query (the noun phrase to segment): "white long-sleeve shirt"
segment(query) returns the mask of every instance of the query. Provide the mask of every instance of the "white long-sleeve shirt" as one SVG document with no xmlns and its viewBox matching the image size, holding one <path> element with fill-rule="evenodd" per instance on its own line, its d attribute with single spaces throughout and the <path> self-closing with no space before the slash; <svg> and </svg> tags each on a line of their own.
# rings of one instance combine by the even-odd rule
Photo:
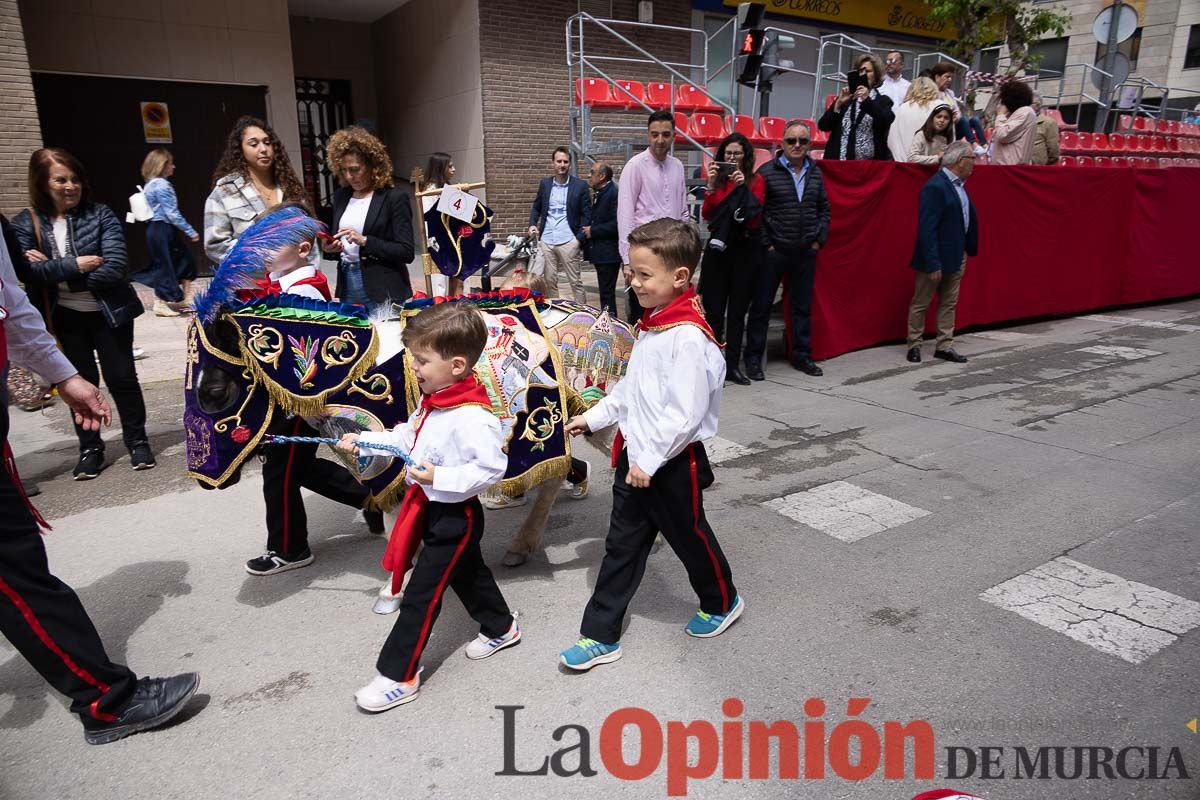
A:
<svg viewBox="0 0 1200 800">
<path fill-rule="evenodd" d="M 663 464 L 684 450 L 689 444 L 714 436 L 717 431 L 721 393 L 727 366 L 720 349 L 694 325 L 683 324 L 661 331 L 646 331 L 640 335 L 633 349 L 626 375 L 610 394 L 582 415 L 590 430 L 597 431 L 616 423 L 625 439 L 631 463 L 652 477 Z"/>
<path fill-rule="evenodd" d="M 503 477 L 507 467 L 507 456 L 503 450 L 504 440 L 499 420 L 491 411 L 475 405 L 422 413 L 419 409 L 406 421 L 390 431 L 363 433 L 357 442 L 363 450 L 384 455 L 391 455 L 383 451 L 370 449 L 372 444 L 386 444 L 406 450 L 415 463 L 420 464 L 427 461 L 435 466 L 433 484 L 422 486 L 430 502 L 453 503 L 469 500 Z M 409 484 L 416 483 L 410 474 L 405 478 Z"/>
<path fill-rule="evenodd" d="M 49 383 L 56 384 L 76 374 L 76 370 L 58 348 L 52 336 L 47 332 L 43 319 L 20 286 L 6 248 L 0 240 L 0 318 L 5 326 L 10 360 L 36 373 Z"/>
</svg>

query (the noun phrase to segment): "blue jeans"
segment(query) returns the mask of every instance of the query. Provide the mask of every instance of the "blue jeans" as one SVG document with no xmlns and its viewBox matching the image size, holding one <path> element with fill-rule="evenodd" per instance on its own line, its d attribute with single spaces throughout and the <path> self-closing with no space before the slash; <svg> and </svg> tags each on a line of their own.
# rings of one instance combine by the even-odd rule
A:
<svg viewBox="0 0 1200 800">
<path fill-rule="evenodd" d="M 190 250 L 179 238 L 175 228 L 167 222 L 151 220 L 147 228 L 147 240 L 150 262 L 144 269 L 131 276 L 132 280 L 152 288 L 157 299 L 167 302 L 179 302 L 184 298 L 180 283 L 185 280 L 194 280 L 197 274 L 195 264 Z"/>
<path fill-rule="evenodd" d="M 956 135 L 959 139 L 963 139 L 974 142 L 976 144 L 986 146 L 987 142 L 984 128 L 980 119 L 974 116 L 968 117 L 963 116 L 955 124 Z"/>
<path fill-rule="evenodd" d="M 341 302 L 366 306 L 369 310 L 372 306 L 365 291 L 362 271 L 360 262 L 348 262 L 343 260 L 338 264 L 337 299 Z"/>
</svg>

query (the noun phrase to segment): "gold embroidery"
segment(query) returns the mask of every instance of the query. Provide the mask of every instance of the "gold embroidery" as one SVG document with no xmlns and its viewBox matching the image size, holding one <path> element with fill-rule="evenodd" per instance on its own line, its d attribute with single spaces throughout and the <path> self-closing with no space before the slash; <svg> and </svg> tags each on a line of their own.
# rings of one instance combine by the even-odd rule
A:
<svg viewBox="0 0 1200 800">
<path fill-rule="evenodd" d="M 277 329 L 259 324 L 253 324 L 247 329 L 248 337 L 247 344 L 252 355 L 260 361 L 277 368 L 279 360 L 284 351 L 284 337 Z M 272 334 L 277 338 L 273 344 L 269 338 Z"/>
<path fill-rule="evenodd" d="M 344 330 L 337 336 L 326 339 L 322 345 L 320 351 L 322 360 L 327 367 L 341 366 L 355 362 L 359 354 L 359 347 L 351 330 Z M 349 355 L 342 355 L 349 347 Z"/>
<path fill-rule="evenodd" d="M 552 398 L 546 398 L 541 406 L 531 411 L 526 420 L 525 429 L 522 433 L 521 438 L 526 441 L 533 442 L 530 448 L 531 452 L 542 452 L 545 448 L 545 444 L 555 433 L 555 426 L 564 419 L 559 407 Z"/>
<path fill-rule="evenodd" d="M 393 404 L 392 387 L 388 378 L 381 373 L 377 373 L 354 380 L 347 391 L 348 395 L 358 393 L 373 401 L 385 401 L 388 405 Z"/>
</svg>

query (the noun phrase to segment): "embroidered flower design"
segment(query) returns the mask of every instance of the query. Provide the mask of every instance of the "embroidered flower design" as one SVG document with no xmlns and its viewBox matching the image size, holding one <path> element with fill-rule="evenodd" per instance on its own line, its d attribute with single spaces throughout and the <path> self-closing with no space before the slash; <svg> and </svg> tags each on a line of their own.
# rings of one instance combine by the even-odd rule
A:
<svg viewBox="0 0 1200 800">
<path fill-rule="evenodd" d="M 230 435 L 231 439 L 238 444 L 244 444 L 249 440 L 251 433 L 247 427 L 243 426 L 239 426 L 234 428 Z"/>
<path fill-rule="evenodd" d="M 460 239 L 467 238 L 471 236 L 475 228 L 465 224 L 459 227 L 458 236 Z"/>
</svg>

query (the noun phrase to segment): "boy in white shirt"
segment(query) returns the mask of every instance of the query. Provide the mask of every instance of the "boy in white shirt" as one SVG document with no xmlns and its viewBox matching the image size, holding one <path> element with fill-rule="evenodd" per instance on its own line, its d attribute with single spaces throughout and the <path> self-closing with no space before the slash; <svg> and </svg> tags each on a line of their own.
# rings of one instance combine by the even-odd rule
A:
<svg viewBox="0 0 1200 800">
<path fill-rule="evenodd" d="M 432 306 L 411 318 L 402 334 L 422 396 L 421 406 L 407 421 L 388 432 L 343 435 L 338 447 L 346 452 L 371 451 L 373 443 L 389 445 L 405 450 L 415 465 L 407 469 L 408 488 L 382 564 L 393 573 L 392 591 L 397 594 L 419 543 L 424 544 L 404 593 L 399 616 L 377 660 L 378 676 L 354 695 L 359 708 L 378 713 L 416 699 L 420 682 L 420 657 L 439 613 L 445 588 L 452 588 L 482 631 L 466 648 L 466 657 L 479 660 L 520 641 L 520 631 L 491 573 L 483 561 L 479 545 L 484 526 L 483 509 L 476 495 L 503 477 L 507 467 L 501 428 L 487 393 L 472 371 L 488 340 L 486 327 L 476 307 L 460 300 Z"/>
<path fill-rule="evenodd" d="M 704 639 L 722 634 L 746 608 L 732 581 L 730 567 L 704 514 L 702 493 L 714 480 L 702 441 L 716 434 L 720 399 L 726 366 L 720 347 L 705 319 L 690 276 L 700 257 L 700 239 L 693 224 L 662 218 L 636 228 L 629 236 L 632 288 L 645 311 L 626 374 L 611 394 L 565 426 L 571 436 L 619 424 L 614 446 L 615 477 L 612 512 L 603 561 L 581 625 L 581 640 L 560 654 L 563 665 L 581 671 L 621 658 L 620 633 L 626 611 L 640 582 L 657 533 L 661 532 L 684 565 L 701 606 L 684 631 Z"/>
</svg>

